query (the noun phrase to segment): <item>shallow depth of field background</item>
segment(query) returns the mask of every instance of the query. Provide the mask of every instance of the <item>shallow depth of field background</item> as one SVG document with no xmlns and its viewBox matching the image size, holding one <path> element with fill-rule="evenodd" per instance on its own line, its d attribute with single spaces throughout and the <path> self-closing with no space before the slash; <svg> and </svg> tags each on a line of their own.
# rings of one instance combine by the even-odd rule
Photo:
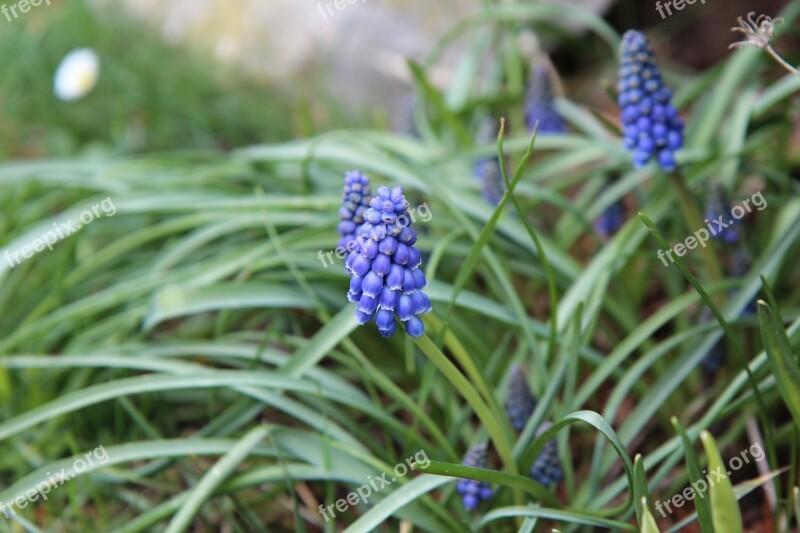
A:
<svg viewBox="0 0 800 533">
<path fill-rule="evenodd" d="M 798 437 L 793 400 L 767 354 L 759 314 L 741 315 L 752 299 L 769 300 L 761 275 L 775 293 L 775 344 L 797 361 L 800 324 L 800 83 L 761 50 L 730 51 L 736 18 L 753 11 L 787 18 L 773 44 L 793 66 L 800 64 L 799 2 L 706 0 L 661 19 L 651 1 L 364 1 L 323 18 L 313 0 L 119 0 L 52 0 L 9 22 L 0 15 L 0 254 L 107 197 L 117 210 L 11 269 L 0 256 L 0 502 L 9 501 L 102 444 L 111 462 L 83 473 L 8 519 L 0 512 L 0 531 L 493 531 L 570 531 L 639 530 L 643 489 L 660 531 L 700 531 L 691 501 L 664 518 L 651 508 L 688 486 L 686 454 L 708 467 L 698 433 L 710 430 L 725 461 L 758 441 L 769 457 L 732 474 L 746 531 L 797 531 Z M 390 339 L 380 338 L 373 324 L 355 327 L 341 260 L 325 269 L 317 253 L 335 248 L 343 173 L 356 168 L 369 175 L 374 185 L 403 186 L 411 205 L 428 204 L 432 219 L 415 225 L 434 311 L 425 322 L 430 341 L 461 370 L 468 359 L 502 407 L 512 368 L 521 364 L 540 404 L 527 431 L 504 435 L 516 461 L 524 460 L 537 423 L 591 410 L 556 436 L 566 481 L 550 489 L 561 510 L 497 478 L 492 499 L 468 513 L 451 479 L 414 472 L 327 523 L 317 511 L 422 449 L 431 460 L 458 464 L 471 444 L 490 440 L 471 402 L 401 329 Z M 726 340 L 718 323 L 700 320 L 705 303 L 675 265 L 665 268 L 655 255 L 661 246 L 636 213 L 643 212 L 672 244 L 695 232 L 681 211 L 679 190 L 654 165 L 634 171 L 619 138 L 618 108 L 613 98 L 620 35 L 630 28 L 645 31 L 686 125 L 686 145 L 677 160 L 691 198 L 702 211 L 709 182 L 720 181 L 737 202 L 760 189 L 769 206 L 744 218 L 739 249 L 715 242 L 711 249 L 722 266 L 731 266 L 738 249 L 749 260 L 743 271 L 712 282 L 697 249 L 682 260 L 721 307 L 734 336 Z M 495 212 L 472 173 L 475 159 L 497 153 L 494 139 L 475 139 L 485 116 L 506 118 L 505 151 L 512 174 L 531 140 L 522 116 L 529 67 L 547 53 L 562 81 L 556 107 L 570 125 L 569 135 L 539 137 L 518 185 L 488 239 L 481 239 Z M 91 46 L 101 57 L 99 80 L 92 93 L 73 103 L 53 96 L 53 73 L 67 51 Z M 606 240 L 593 229 L 595 218 L 620 199 L 627 222 Z M 721 340 L 728 357 L 713 374 L 702 370 L 702 362 Z M 757 398 L 732 348 L 739 346 L 761 393 Z M 689 454 L 670 417 L 689 429 Z M 542 239 L 547 268 L 523 221 Z M 492 447 L 490 467 L 510 473 Z M 475 252 L 479 254 L 466 280 L 457 279 Z M 219 484 L 207 473 L 231 465 Z"/>
</svg>

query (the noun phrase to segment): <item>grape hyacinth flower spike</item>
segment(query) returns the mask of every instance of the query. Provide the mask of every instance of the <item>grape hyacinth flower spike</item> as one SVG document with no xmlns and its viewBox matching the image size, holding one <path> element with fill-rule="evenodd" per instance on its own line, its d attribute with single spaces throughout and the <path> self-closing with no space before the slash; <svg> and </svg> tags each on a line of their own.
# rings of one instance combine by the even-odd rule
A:
<svg viewBox="0 0 800 533">
<path fill-rule="evenodd" d="M 532 69 L 525 98 L 525 121 L 528 128 L 531 133 L 538 121 L 538 134 L 562 134 L 567 132 L 567 127 L 565 121 L 554 108 L 553 103 L 555 92 L 553 86 L 553 76 L 555 75 L 549 60 L 539 61 Z"/>
<path fill-rule="evenodd" d="M 546 443 L 542 451 L 533 463 L 531 470 L 531 474 L 535 481 L 546 487 L 559 482 L 563 480 L 563 471 L 560 463 L 557 443 L 554 438 Z M 537 437 L 547 430 L 552 426 L 552 422 L 546 421 L 538 428 L 536 432 Z"/>
<path fill-rule="evenodd" d="M 705 221 L 709 226 L 711 233 L 711 237 L 714 239 L 722 238 L 725 243 L 733 245 L 739 243 L 739 231 L 735 226 L 739 222 L 730 216 L 730 201 L 722 185 L 718 182 L 714 182 L 709 185 L 706 201 L 705 216 Z"/>
<path fill-rule="evenodd" d="M 505 191 L 505 184 L 502 175 L 499 157 L 496 153 L 489 156 L 483 156 L 476 159 L 473 168 L 474 175 L 481 183 L 481 188 L 482 194 L 485 200 L 492 205 L 496 206 L 500 201 Z M 497 121 L 492 118 L 487 118 L 481 125 L 476 138 L 477 143 L 488 143 L 496 140 L 498 128 Z"/>
<path fill-rule="evenodd" d="M 396 330 L 395 317 L 404 324 L 407 333 L 416 339 L 424 333 L 424 326 L 418 315 L 429 312 L 432 308 L 430 298 L 421 290 L 428 284 L 421 267 L 420 253 L 414 245 L 417 239 L 416 234 L 410 226 L 409 204 L 400 186 L 390 190 L 382 185 L 364 213 L 364 222 L 357 230 L 358 247 L 350 252 L 345 262 L 345 267 L 351 275 L 350 289 L 347 295 L 349 301 L 357 303 L 356 316 L 358 323 L 363 325 L 374 319 L 380 333 L 383 337 L 390 337 Z"/>
<path fill-rule="evenodd" d="M 469 479 L 461 479 L 457 482 L 456 489 L 463 497 L 462 502 L 466 510 L 472 510 L 479 504 L 481 500 L 488 500 L 492 495 L 492 491 L 490 485 L 486 482 L 481 482 Z M 488 468 L 488 456 L 486 444 L 478 444 L 473 446 L 469 449 L 462 462 L 464 466 L 483 468 Z"/>
<path fill-rule="evenodd" d="M 645 35 L 638 31 L 630 30 L 624 34 L 622 44 L 622 60 L 618 75 L 618 102 L 621 112 L 621 121 L 624 127 L 624 143 L 626 148 L 633 152 L 633 163 L 637 168 L 645 165 L 654 157 L 664 171 L 671 172 L 676 169 L 675 152 L 683 146 L 683 122 L 676 109 L 671 103 L 672 93 L 664 84 L 652 50 Z"/>
<path fill-rule="evenodd" d="M 349 251 L 357 244 L 356 231 L 364 221 L 364 216 L 371 198 L 369 177 L 356 170 L 345 173 L 342 200 L 343 204 L 339 211 L 340 220 L 337 229 L 341 236 L 338 246 L 342 247 Z"/>
<path fill-rule="evenodd" d="M 521 366 L 517 365 L 512 370 L 505 407 L 506 412 L 515 430 L 521 431 L 536 408 L 537 401 L 529 388 Z"/>
</svg>

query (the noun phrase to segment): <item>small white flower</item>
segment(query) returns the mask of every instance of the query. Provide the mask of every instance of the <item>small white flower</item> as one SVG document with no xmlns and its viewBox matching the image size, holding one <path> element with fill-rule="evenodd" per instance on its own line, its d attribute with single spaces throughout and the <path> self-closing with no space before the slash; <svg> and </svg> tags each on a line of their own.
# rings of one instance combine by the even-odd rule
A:
<svg viewBox="0 0 800 533">
<path fill-rule="evenodd" d="M 54 79 L 54 92 L 57 98 L 66 101 L 73 101 L 85 96 L 93 89 L 97 82 L 99 73 L 99 58 L 96 52 L 88 47 L 70 51 L 63 59 L 56 71 Z"/>
</svg>

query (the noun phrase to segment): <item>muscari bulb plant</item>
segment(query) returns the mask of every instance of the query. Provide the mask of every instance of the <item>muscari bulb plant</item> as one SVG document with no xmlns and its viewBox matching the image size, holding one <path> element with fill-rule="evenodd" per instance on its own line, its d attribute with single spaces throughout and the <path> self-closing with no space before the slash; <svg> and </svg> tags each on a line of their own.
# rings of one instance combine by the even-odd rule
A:
<svg viewBox="0 0 800 533">
<path fill-rule="evenodd" d="M 535 460 L 531 468 L 531 475 L 537 482 L 544 486 L 549 486 L 558 483 L 563 480 L 563 471 L 560 462 L 557 443 L 554 438 L 546 443 L 542 451 Z M 540 435 L 552 426 L 552 422 L 546 421 L 536 431 L 536 437 Z"/>
<path fill-rule="evenodd" d="M 625 223 L 625 209 L 622 200 L 617 200 L 605 209 L 600 215 L 594 223 L 594 227 L 597 232 L 602 238 L 606 239 L 614 235 Z"/>
<path fill-rule="evenodd" d="M 471 510 L 478 506 L 480 501 L 489 499 L 492 495 L 492 489 L 488 483 L 469 479 L 461 479 L 457 482 L 456 489 L 462 496 L 462 501 L 463 505 L 467 510 Z M 488 468 L 488 452 L 486 443 L 482 443 L 471 446 L 461 462 L 465 466 L 481 468 Z"/>
<path fill-rule="evenodd" d="M 344 265 L 351 276 L 350 286 L 347 296 L 349 301 L 357 303 L 356 318 L 359 324 L 363 325 L 374 319 L 379 332 L 383 337 L 390 337 L 396 330 L 395 317 L 402 322 L 407 333 L 416 339 L 424 333 L 424 326 L 419 316 L 432 310 L 430 299 L 422 290 L 428 283 L 421 268 L 420 252 L 414 245 L 417 239 L 416 234 L 410 226 L 409 204 L 400 186 L 390 190 L 384 186 L 377 189 L 377 195 L 371 199 L 363 216 L 364 221 L 356 231 L 357 244 L 349 254 Z"/>
<path fill-rule="evenodd" d="M 740 238 L 738 229 L 735 226 L 739 224 L 739 220 L 733 219 L 730 215 L 730 209 L 731 205 L 728 196 L 720 183 L 716 182 L 712 182 L 709 186 L 706 201 L 706 206 L 704 214 L 706 224 L 711 224 L 711 237 L 714 239 L 721 239 L 728 244 L 733 245 L 739 243 Z M 718 229 L 713 221 L 721 220 L 727 224 L 726 228 Z"/>
<path fill-rule="evenodd" d="M 502 175 L 499 156 L 495 154 L 492 155 L 480 157 L 475 160 L 473 167 L 473 174 L 480 182 L 482 195 L 487 202 L 492 205 L 497 205 L 500 201 L 505 191 L 505 184 Z M 496 120 L 492 118 L 488 118 L 483 121 L 476 137 L 476 141 L 480 143 L 486 143 L 490 142 L 496 138 L 498 126 Z"/>
<path fill-rule="evenodd" d="M 630 30 L 623 35 L 621 62 L 618 75 L 618 102 L 621 112 L 621 120 L 624 127 L 624 143 L 626 148 L 633 152 L 633 162 L 636 167 L 643 167 L 654 157 L 664 171 L 671 172 L 676 169 L 675 152 L 683 146 L 683 122 L 676 109 L 671 103 L 672 93 L 663 82 L 660 70 L 656 63 L 654 54 L 645 35 L 638 31 Z"/>
<path fill-rule="evenodd" d="M 522 430 L 535 409 L 537 404 L 537 400 L 528 387 L 527 381 L 521 366 L 517 365 L 512 370 L 509 385 L 507 397 L 505 404 L 505 409 L 512 426 L 517 431 Z"/>
<path fill-rule="evenodd" d="M 552 78 L 553 74 L 549 61 L 539 61 L 532 69 L 525 97 L 525 121 L 529 131 L 533 131 L 538 122 L 538 134 L 560 134 L 568 132 L 565 121 L 555 109 L 553 103 L 555 95 Z"/>
</svg>

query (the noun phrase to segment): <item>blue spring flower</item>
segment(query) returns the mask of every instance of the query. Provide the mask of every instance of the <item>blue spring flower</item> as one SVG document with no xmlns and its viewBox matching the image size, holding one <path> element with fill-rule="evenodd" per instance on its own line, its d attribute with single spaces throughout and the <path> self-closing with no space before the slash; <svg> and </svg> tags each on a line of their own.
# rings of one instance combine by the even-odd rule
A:
<svg viewBox="0 0 800 533">
<path fill-rule="evenodd" d="M 551 134 L 562 134 L 567 132 L 567 127 L 565 121 L 558 113 L 553 106 L 554 92 L 551 78 L 552 74 L 549 61 L 544 61 L 535 65 L 531 72 L 525 99 L 525 121 L 529 130 L 533 132 L 534 126 L 538 120 L 538 133 Z"/>
<path fill-rule="evenodd" d="M 634 30 L 630 30 L 624 34 L 622 44 L 622 59 L 618 76 L 618 102 L 621 112 L 621 120 L 624 126 L 624 142 L 627 149 L 633 152 L 633 162 L 636 167 L 643 167 L 654 157 L 664 171 L 670 172 L 675 170 L 676 164 L 674 153 L 683 146 L 683 122 L 676 109 L 671 103 L 672 93 L 665 85 L 646 36 L 642 33 Z"/>
<path fill-rule="evenodd" d="M 508 395 L 505 404 L 505 409 L 513 427 L 518 431 L 522 430 L 537 406 L 537 401 L 529 388 L 521 366 L 518 365 L 513 368 L 509 382 Z"/>
<path fill-rule="evenodd" d="M 492 495 L 492 491 L 490 485 L 486 482 L 481 482 L 469 479 L 461 479 L 457 482 L 456 489 L 463 497 L 462 502 L 466 510 L 472 510 L 479 504 L 481 500 L 488 500 Z M 473 446 L 469 449 L 462 462 L 464 466 L 483 468 L 488 468 L 488 456 L 486 444 L 478 444 Z"/>
<path fill-rule="evenodd" d="M 499 157 L 495 155 L 477 158 L 473 166 L 473 174 L 481 183 L 481 189 L 484 199 L 489 203 L 496 206 L 500 201 L 505 191 L 505 184 L 502 176 Z M 479 143 L 489 143 L 496 139 L 498 128 L 496 120 L 489 118 L 482 123 L 475 140 Z"/>
<path fill-rule="evenodd" d="M 409 204 L 400 186 L 390 190 L 384 185 L 377 190 L 377 194 L 369 203 L 369 207 L 364 213 L 364 223 L 358 228 L 356 236 L 358 245 L 346 258 L 345 267 L 351 275 L 350 288 L 347 295 L 349 301 L 357 303 L 356 318 L 359 324 L 365 324 L 374 318 L 380 334 L 389 338 L 396 330 L 395 316 L 403 323 L 408 334 L 415 338 L 421 336 L 425 328 L 419 316 L 432 310 L 430 299 L 421 291 L 427 284 L 424 273 L 420 268 L 421 262 L 420 253 L 414 245 L 417 239 L 416 234 L 410 226 Z"/>
<path fill-rule="evenodd" d="M 615 234 L 625 224 L 625 209 L 622 201 L 618 200 L 613 203 L 602 212 L 594 224 L 594 228 L 601 237 L 605 239 Z"/>
<path fill-rule="evenodd" d="M 560 463 L 557 443 L 554 438 L 545 444 L 545 446 L 532 465 L 531 472 L 532 477 L 539 483 L 544 486 L 549 486 L 563 480 L 563 471 Z M 552 422 L 545 422 L 536 430 L 536 437 L 540 435 L 552 426 Z"/>
<path fill-rule="evenodd" d="M 356 245 L 356 230 L 364 221 L 364 216 L 371 198 L 369 178 L 357 170 L 345 172 L 342 198 L 343 204 L 339 211 L 340 220 L 337 229 L 341 236 L 338 246 L 349 250 L 348 245 L 352 246 Z"/>
<path fill-rule="evenodd" d="M 500 201 L 505 191 L 505 185 L 502 176 L 499 159 L 496 155 L 492 157 L 479 158 L 475 163 L 473 168 L 474 174 L 481 182 L 481 191 L 485 200 L 492 205 L 496 206 Z"/>
<path fill-rule="evenodd" d="M 731 216 L 731 205 L 728 197 L 723 187 L 717 181 L 709 185 L 706 201 L 706 206 L 704 214 L 706 224 L 710 225 L 711 237 L 715 239 L 723 238 L 721 239 L 728 244 L 734 244 L 738 243 L 740 238 L 738 230 L 736 227 L 740 222 Z"/>
</svg>

